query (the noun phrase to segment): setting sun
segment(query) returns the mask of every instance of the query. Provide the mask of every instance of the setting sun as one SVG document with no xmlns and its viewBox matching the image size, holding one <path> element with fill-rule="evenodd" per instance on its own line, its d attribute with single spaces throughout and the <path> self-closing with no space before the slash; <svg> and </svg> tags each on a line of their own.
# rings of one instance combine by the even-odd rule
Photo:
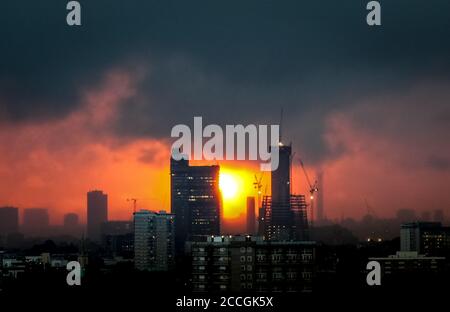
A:
<svg viewBox="0 0 450 312">
<path fill-rule="evenodd" d="M 220 189 L 222 193 L 223 199 L 227 200 L 235 198 L 238 192 L 238 182 L 234 176 L 230 174 L 226 173 L 220 173 L 219 184 Z"/>
<path fill-rule="evenodd" d="M 253 180 L 254 172 L 251 167 L 239 168 L 226 166 L 222 166 L 220 170 L 219 185 L 223 200 L 223 217 L 228 220 L 236 220 L 245 217 L 246 209 L 246 202 L 247 196 L 255 196 L 255 191 L 253 187 Z"/>
</svg>

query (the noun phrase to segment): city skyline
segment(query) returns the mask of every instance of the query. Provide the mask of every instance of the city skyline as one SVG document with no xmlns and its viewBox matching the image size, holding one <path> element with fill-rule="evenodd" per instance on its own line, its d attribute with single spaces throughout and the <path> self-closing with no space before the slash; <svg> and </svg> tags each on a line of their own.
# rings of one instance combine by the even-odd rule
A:
<svg viewBox="0 0 450 312">
<path fill-rule="evenodd" d="M 31 304 L 33 310 L 71 307 L 83 310 L 132 310 L 136 309 L 191 310 L 275 310 L 322 309 L 322 304 L 362 310 L 367 303 L 384 311 L 398 303 L 405 312 L 422 301 L 431 307 L 447 297 L 450 274 L 450 38 L 450 0 L 398 0 L 394 1 L 350 0 L 241 0 L 229 1 L 189 0 L 28 1 L 4 0 L 1 5 L 0 40 L 0 303 Z"/>
<path fill-rule="evenodd" d="M 245 227 L 247 197 L 257 197 L 257 191 L 254 186 L 254 174 L 260 174 L 256 167 L 255 171 L 251 171 L 244 167 L 238 167 L 237 169 L 230 167 L 226 167 L 220 170 L 221 174 L 226 176 L 226 180 L 234 184 L 231 187 L 236 189 L 230 197 L 225 199 L 223 204 L 222 211 L 224 214 L 224 219 L 228 219 L 228 222 L 235 222 L 242 231 Z M 417 212 L 417 215 L 431 213 L 436 210 L 442 210 L 446 216 L 450 215 L 446 205 L 429 205 L 419 209 L 406 206 L 401 206 L 395 207 L 386 214 L 379 214 L 377 210 L 373 210 L 372 202 L 368 201 L 367 197 L 361 197 L 360 209 L 360 213 L 355 215 L 348 215 L 344 213 L 339 214 L 335 214 L 327 208 L 325 214 L 328 220 L 334 221 L 346 218 L 360 219 L 367 214 L 369 209 L 379 217 L 386 218 L 395 217 L 398 210 L 407 209 L 411 209 Z M 49 211 L 50 221 L 50 225 L 62 225 L 67 214 L 75 213 L 80 219 L 80 223 L 86 224 L 87 220 L 86 205 L 84 203 L 76 208 L 64 210 L 54 210 L 55 205 L 36 205 L 22 206 L 9 202 L 0 206 L 5 207 L 10 206 L 19 208 L 20 222 L 23 225 L 23 211 L 30 208 L 36 207 L 40 207 Z M 118 200 L 114 193 L 107 192 L 109 196 L 116 199 L 108 210 L 111 214 L 111 220 L 129 220 L 132 218 L 133 204 L 129 202 L 129 198 L 136 195 L 129 193 Z M 137 198 L 137 207 L 140 209 L 149 209 L 153 211 L 163 210 L 170 211 L 170 198 L 157 199 L 151 196 L 156 194 L 149 193 L 147 197 L 144 196 Z M 299 172 L 292 175 L 294 194 L 309 194 L 309 190 L 300 168 L 294 166 L 294 171 Z M 270 174 L 263 174 L 263 189 L 266 195 L 270 195 Z M 209 165 L 220 163 L 216 161 L 193 161 L 194 166 Z M 170 171 L 168 167 L 167 191 L 170 195 Z M 304 186 L 297 189 L 296 185 L 300 179 Z M 78 201 L 85 202 L 84 196 L 87 192 L 84 192 Z M 223 193 L 223 186 L 220 188 Z M 294 191 L 300 188 L 300 191 Z M 328 206 L 325 200 L 325 206 Z"/>
<path fill-rule="evenodd" d="M 66 8 L 48 3 L 35 3 L 22 16 L 20 5 L 10 1 L 3 6 L 5 17 L 0 24 L 5 42 L 0 63 L 0 141 L 9 143 L 0 145 L 0 205 L 49 208 L 51 223 L 61 224 L 64 213 L 75 212 L 85 219 L 83 194 L 92 189 L 101 189 L 110 194 L 110 210 L 112 219 L 128 219 L 133 206 L 126 198 L 140 198 L 139 207 L 158 210 L 170 207 L 169 180 L 170 129 L 176 124 L 189 124 L 194 116 L 202 116 L 205 124 L 280 124 L 279 110 L 285 110 L 282 125 L 283 139 L 294 146 L 294 153 L 303 160 L 312 180 L 323 172 L 325 216 L 331 219 L 346 217 L 359 218 L 366 214 L 366 201 L 379 216 L 390 217 L 399 209 L 410 208 L 419 211 L 442 209 L 449 215 L 450 203 L 450 153 L 449 92 L 450 70 L 449 18 L 450 4 L 443 1 L 424 9 L 419 0 L 384 3 L 386 23 L 379 29 L 367 26 L 365 22 L 366 8 L 357 1 L 345 5 L 332 1 L 293 1 L 262 4 L 258 1 L 201 4 L 202 9 L 184 2 L 173 5 L 151 1 L 144 4 L 132 1 L 125 6 L 115 0 L 109 4 L 110 11 L 93 2 L 86 10 L 94 15 L 79 29 L 58 25 Z M 225 203 L 224 210 L 230 222 L 245 216 L 245 198 L 256 194 L 251 186 L 258 166 L 248 162 L 218 162 L 224 172 L 242 177 L 243 194 L 239 194 L 239 201 Z M 293 193 L 308 194 L 308 188 L 297 158 L 293 164 Z M 35 15 L 45 16 L 49 23 L 33 20 Z M 112 29 L 119 19 L 123 27 Z M 23 49 L 22 42 L 28 42 L 28 49 Z"/>
</svg>

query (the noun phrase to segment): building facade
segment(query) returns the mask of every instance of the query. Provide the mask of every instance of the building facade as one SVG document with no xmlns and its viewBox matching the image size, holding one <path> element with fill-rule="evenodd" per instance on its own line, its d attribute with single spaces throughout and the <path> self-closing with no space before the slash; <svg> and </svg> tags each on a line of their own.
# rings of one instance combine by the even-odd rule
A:
<svg viewBox="0 0 450 312">
<path fill-rule="evenodd" d="M 430 285 L 436 283 L 447 270 L 445 257 L 429 256 L 419 254 L 417 251 L 400 251 L 395 254 L 387 257 L 375 257 L 369 258 L 369 261 L 376 261 L 380 263 L 381 269 L 381 276 L 382 284 L 389 286 L 399 286 L 408 287 L 423 283 L 432 283 L 428 286 L 436 286 L 434 285 Z"/>
<path fill-rule="evenodd" d="M 401 251 L 407 252 L 411 251 L 426 255 L 445 255 L 450 253 L 450 227 L 445 227 L 439 222 L 414 222 L 410 223 L 401 224 L 400 238 L 401 246 Z"/>
<path fill-rule="evenodd" d="M 187 251 L 191 261 L 191 287 L 194 292 L 306 292 L 312 291 L 312 283 L 314 275 L 315 251 L 315 242 L 279 242 L 265 241 L 262 237 L 254 236 L 212 236 L 201 242 L 189 242 Z"/>
<path fill-rule="evenodd" d="M 306 200 L 304 195 L 290 195 L 290 203 L 284 203 L 283 205 L 272 202 L 272 196 L 264 196 L 263 201 L 263 208 L 264 218 L 261 219 L 263 229 L 261 231 L 267 240 L 278 241 L 300 240 L 301 241 L 310 239 L 309 238 Z"/>
<path fill-rule="evenodd" d="M 188 160 L 183 159 L 176 161 L 171 157 L 171 211 L 176 217 L 175 239 L 176 243 L 176 248 L 178 252 L 183 252 L 185 242 L 196 237 L 206 235 L 220 235 L 221 208 L 222 204 L 221 195 L 219 189 L 219 166 L 190 166 Z"/>
<path fill-rule="evenodd" d="M 259 235 L 263 234 L 267 240 L 278 241 L 301 240 L 308 240 L 308 225 L 306 203 L 304 195 L 293 195 L 291 191 L 291 154 L 292 150 L 291 146 L 284 145 L 280 144 L 279 149 L 279 167 L 271 173 L 271 196 L 264 196 L 259 219 Z M 263 212 L 263 217 L 260 216 Z"/>
<path fill-rule="evenodd" d="M 101 231 L 101 237 L 102 245 L 107 253 L 112 257 L 121 257 L 126 259 L 130 259 L 134 257 L 134 226 L 133 222 L 129 221 L 109 221 L 102 224 Z"/>
<path fill-rule="evenodd" d="M 167 271 L 172 269 L 174 264 L 175 250 L 174 240 L 175 234 L 175 216 L 162 211 L 158 213 L 146 210 L 142 210 L 134 214 L 134 255 L 135 267 L 140 270 L 155 271 Z"/>
</svg>

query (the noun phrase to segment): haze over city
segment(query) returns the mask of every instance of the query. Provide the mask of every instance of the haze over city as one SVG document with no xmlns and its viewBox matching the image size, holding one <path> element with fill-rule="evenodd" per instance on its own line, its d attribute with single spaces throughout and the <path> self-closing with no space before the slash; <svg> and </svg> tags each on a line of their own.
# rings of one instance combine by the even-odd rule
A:
<svg viewBox="0 0 450 312">
<path fill-rule="evenodd" d="M 322 11 L 320 2 L 304 4 L 289 2 L 282 6 L 254 1 L 230 4 L 204 3 L 201 10 L 182 4 L 148 3 L 124 6 L 118 1 L 108 2 L 114 10 L 103 11 L 98 3 L 86 4 L 86 27 L 79 32 L 36 21 L 44 11 L 49 21 L 58 14 L 59 6 L 51 1 L 44 4 L 31 3 L 17 21 L 7 13 L 20 9 L 18 3 L 8 2 L 2 9 L 6 16 L 1 22 L 3 39 L 0 80 L 3 86 L 0 94 L 0 205 L 49 208 L 52 223 L 61 224 L 64 213 L 75 212 L 85 219 L 86 191 L 99 188 L 109 194 L 110 219 L 129 219 L 133 208 L 127 197 L 140 198 L 137 206 L 157 210 L 170 208 L 169 189 L 170 128 L 179 123 L 191 124 L 193 116 L 203 116 L 206 123 L 229 124 L 277 124 L 280 120 L 280 109 L 284 108 L 283 137 L 292 144 L 297 157 L 302 158 L 312 179 L 321 170 L 324 174 L 324 203 L 327 218 L 360 217 L 366 214 L 366 199 L 379 217 L 393 217 L 398 209 L 409 208 L 419 211 L 442 209 L 449 215 L 450 197 L 450 134 L 449 41 L 449 22 L 444 13 L 450 10 L 448 2 L 428 7 L 411 5 L 408 12 L 386 2 L 383 33 L 356 26 L 361 22 L 359 6 L 327 3 L 331 8 Z M 224 217 L 230 219 L 238 218 L 245 212 L 245 197 L 257 195 L 252 185 L 258 166 L 245 162 L 219 162 L 222 171 L 230 175 L 239 186 L 237 194 L 224 202 Z M 307 194 L 308 188 L 298 162 L 293 160 L 293 192 Z M 22 25 L 8 32 L 3 31 L 9 25 Z M 422 22 L 426 12 L 436 17 Z M 262 184 L 270 183 L 267 175 Z"/>
<path fill-rule="evenodd" d="M 371 308 L 381 311 L 393 310 L 397 302 L 402 311 L 415 311 L 422 300 L 427 307 L 446 306 L 450 269 L 450 0 L 394 0 L 225 0 L 56 0 L 34 1 L 1 0 L 0 13 L 0 306 L 20 307 L 29 303 L 32 311 L 72 308 L 78 311 L 130 311 L 163 307 L 164 311 L 267 310 L 273 311 L 324 310 L 331 304 L 333 311 Z"/>
</svg>

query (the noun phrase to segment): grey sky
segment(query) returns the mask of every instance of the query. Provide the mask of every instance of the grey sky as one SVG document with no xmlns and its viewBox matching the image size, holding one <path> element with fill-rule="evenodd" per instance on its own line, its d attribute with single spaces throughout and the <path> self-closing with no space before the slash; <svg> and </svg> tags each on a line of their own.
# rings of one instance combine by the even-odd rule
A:
<svg viewBox="0 0 450 312">
<path fill-rule="evenodd" d="M 113 68 L 124 68 L 132 72 L 143 70 L 146 74 L 139 82 L 137 93 L 123 105 L 113 130 L 118 137 L 168 137 L 172 126 L 178 123 L 192 123 L 193 115 L 202 115 L 207 123 L 277 123 L 281 106 L 285 112 L 285 135 L 293 140 L 297 147 L 308 146 L 303 152 L 315 159 L 333 156 L 322 139 L 327 117 L 331 114 L 353 109 L 361 101 L 384 94 L 398 94 L 424 81 L 446 83 L 450 77 L 450 2 L 443 0 L 428 2 L 413 0 L 382 1 L 382 27 L 372 28 L 365 25 L 366 1 L 286 1 L 248 0 L 208 1 L 122 1 L 116 0 L 82 1 L 82 26 L 74 29 L 65 25 L 66 2 L 54 0 L 24 2 L 8 0 L 2 3 L 0 25 L 0 119 L 12 122 L 44 122 L 49 119 L 59 118 L 78 108 L 82 89 L 98 84 L 104 74 Z M 380 121 L 363 114 L 355 122 L 366 128 L 377 127 Z M 448 105 L 437 110 L 438 115 L 448 114 Z M 431 159 L 429 164 L 442 166 L 443 160 Z M 434 110 L 433 102 L 427 105 L 426 110 Z M 396 133 L 398 129 L 393 128 L 386 136 Z M 421 109 L 413 109 L 414 114 L 421 114 Z M 411 103 L 420 107 L 424 103 Z"/>
</svg>

